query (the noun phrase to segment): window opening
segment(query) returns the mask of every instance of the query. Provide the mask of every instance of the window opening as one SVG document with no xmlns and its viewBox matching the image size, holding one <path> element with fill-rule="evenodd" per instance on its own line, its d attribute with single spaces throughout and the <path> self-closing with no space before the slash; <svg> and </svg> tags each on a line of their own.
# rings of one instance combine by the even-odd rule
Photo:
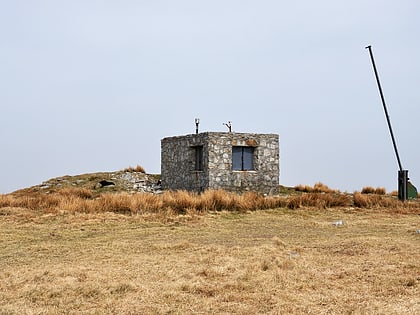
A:
<svg viewBox="0 0 420 315">
<path fill-rule="evenodd" d="M 197 171 L 203 171 L 203 146 L 196 146 L 194 147 L 195 153 L 195 166 L 194 170 Z"/>
<path fill-rule="evenodd" d="M 254 147 L 240 146 L 235 146 L 233 147 L 232 148 L 232 169 L 241 171 L 254 170 Z"/>
</svg>

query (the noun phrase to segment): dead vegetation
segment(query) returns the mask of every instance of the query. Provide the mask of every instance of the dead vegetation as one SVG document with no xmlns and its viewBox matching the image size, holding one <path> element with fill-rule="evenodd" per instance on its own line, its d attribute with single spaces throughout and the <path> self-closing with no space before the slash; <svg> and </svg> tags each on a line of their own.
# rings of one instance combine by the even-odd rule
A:
<svg viewBox="0 0 420 315">
<path fill-rule="evenodd" d="M 362 314 L 416 314 L 420 312 L 420 259 L 418 248 L 420 221 L 420 205 L 418 201 L 400 202 L 395 196 L 383 194 L 379 191 L 342 193 L 319 183 L 309 188 L 282 188 L 280 196 L 265 196 L 252 192 L 239 194 L 218 190 L 209 190 L 200 194 L 184 191 L 167 191 L 161 194 L 116 192 L 100 192 L 84 187 L 51 187 L 47 190 L 25 190 L 0 197 L 0 314 L 265 314 Z"/>
<path fill-rule="evenodd" d="M 363 187 L 361 191 L 362 194 L 370 194 L 385 195 L 386 193 L 386 189 L 382 187 L 372 188 L 374 187 L 368 186 L 367 187 Z"/>
<path fill-rule="evenodd" d="M 298 185 L 294 187 L 296 191 L 311 193 L 339 193 L 339 191 L 338 190 L 334 190 L 330 188 L 326 185 L 320 182 L 316 182 L 318 183 L 315 183 L 313 187 L 312 187 L 308 185 Z"/>
<path fill-rule="evenodd" d="M 133 172 L 146 173 L 145 169 L 140 165 L 136 165 L 136 167 L 129 166 L 129 167 L 124 169 L 123 172 Z"/>
<path fill-rule="evenodd" d="M 201 213 L 186 210 L 184 214 L 167 214 L 171 221 L 149 220 L 148 215 L 129 215 L 112 212 L 80 213 L 47 213 L 27 209 L 10 207 L 1 209 L 0 222 L 0 314 L 302 314 L 418 314 L 420 310 L 420 258 L 418 250 L 420 217 L 417 213 L 407 214 L 336 207 L 330 209 L 304 208 L 292 210 L 287 208 L 259 211 L 212 211 Z M 173 198 L 184 198 L 179 209 L 195 207 L 189 195 L 169 194 L 158 202 L 174 202 Z M 212 192 L 217 200 L 211 207 L 232 202 L 231 196 Z M 102 202 L 128 203 L 125 195 L 123 200 L 101 198 Z M 337 220 L 343 221 L 342 225 L 333 224 Z"/>
<path fill-rule="evenodd" d="M 168 213 L 177 214 L 184 214 L 188 212 L 202 213 L 212 211 L 223 211 L 221 210 L 243 212 L 261 209 L 290 208 L 288 209 L 311 208 L 321 209 L 338 208 L 380 209 L 384 211 L 400 213 L 411 213 L 420 211 L 420 203 L 416 201 L 402 202 L 392 195 L 386 195 L 381 188 L 373 189 L 364 188 L 362 192 L 344 193 L 329 188 L 325 184 L 317 183 L 314 187 L 298 186 L 293 191 L 289 189 L 286 194 L 275 196 L 266 196 L 253 192 L 248 192 L 240 194 L 219 190 L 208 190 L 200 194 L 186 191 L 166 191 L 161 194 L 116 192 L 112 193 L 107 192 L 99 193 L 90 189 L 84 188 L 67 187 L 59 189 L 51 189 L 46 192 L 41 190 L 29 192 L 21 192 L 5 195 L 0 195 L 0 208 L 10 207 L 15 208 L 23 208 L 45 213 L 100 213 L 109 212 L 129 214 L 151 214 L 165 217 Z"/>
</svg>

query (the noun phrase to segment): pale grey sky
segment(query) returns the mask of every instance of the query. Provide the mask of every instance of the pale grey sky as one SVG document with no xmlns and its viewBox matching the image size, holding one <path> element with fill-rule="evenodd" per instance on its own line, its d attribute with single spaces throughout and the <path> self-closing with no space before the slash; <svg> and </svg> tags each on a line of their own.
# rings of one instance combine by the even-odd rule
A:
<svg viewBox="0 0 420 315">
<path fill-rule="evenodd" d="M 41 183 L 52 177 L 102 171 L 110 171 L 140 164 L 150 173 L 160 173 L 160 140 L 164 137 L 194 133 L 194 117 L 200 117 L 200 131 L 226 131 L 223 122 L 232 121 L 235 132 L 279 133 L 280 137 L 281 184 L 289 186 L 321 182 L 333 188 L 352 192 L 365 186 L 384 187 L 389 191 L 396 190 L 398 168 L 366 46 L 372 45 L 403 166 L 409 173 L 412 182 L 420 187 L 420 150 L 418 145 L 420 104 L 419 86 L 420 80 L 420 1 L 361 1 L 284 1 L 264 0 L 160 1 L 0 0 L 0 95 L 1 169 L 0 194 Z"/>
</svg>

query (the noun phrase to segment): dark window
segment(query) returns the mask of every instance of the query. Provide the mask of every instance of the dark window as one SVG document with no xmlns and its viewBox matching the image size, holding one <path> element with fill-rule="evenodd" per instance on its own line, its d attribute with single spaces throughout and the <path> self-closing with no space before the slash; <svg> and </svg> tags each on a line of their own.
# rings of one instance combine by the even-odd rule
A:
<svg viewBox="0 0 420 315">
<path fill-rule="evenodd" d="M 203 171 L 203 146 L 196 146 L 194 147 L 195 153 L 195 166 L 194 170 L 197 171 Z"/>
<path fill-rule="evenodd" d="M 254 169 L 254 147 L 237 146 L 233 146 L 235 147 L 232 147 L 232 169 L 241 171 L 252 170 Z"/>
</svg>

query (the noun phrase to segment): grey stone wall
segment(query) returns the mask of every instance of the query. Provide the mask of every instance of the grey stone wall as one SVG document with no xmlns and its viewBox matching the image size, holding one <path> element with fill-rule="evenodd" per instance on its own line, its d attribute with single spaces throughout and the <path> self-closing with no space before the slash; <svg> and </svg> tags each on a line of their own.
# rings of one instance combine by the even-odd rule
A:
<svg viewBox="0 0 420 315">
<path fill-rule="evenodd" d="M 161 175 L 162 189 L 181 190 L 179 189 L 201 191 L 209 188 L 208 171 L 208 135 L 204 133 L 202 134 L 197 134 L 165 138 L 161 140 Z M 203 146 L 203 171 L 195 171 L 195 146 Z"/>
<path fill-rule="evenodd" d="M 165 138 L 161 142 L 161 170 L 162 188 L 174 190 L 183 189 L 197 191 L 202 191 L 209 188 L 240 192 L 247 191 L 255 191 L 265 193 L 276 193 L 279 185 L 279 136 L 275 134 L 229 133 L 207 132 L 198 134 Z M 232 170 L 232 146 L 254 147 L 253 162 L 253 170 L 243 171 Z M 202 163 L 202 171 L 195 170 L 195 146 L 202 146 L 203 150 Z"/>
</svg>

